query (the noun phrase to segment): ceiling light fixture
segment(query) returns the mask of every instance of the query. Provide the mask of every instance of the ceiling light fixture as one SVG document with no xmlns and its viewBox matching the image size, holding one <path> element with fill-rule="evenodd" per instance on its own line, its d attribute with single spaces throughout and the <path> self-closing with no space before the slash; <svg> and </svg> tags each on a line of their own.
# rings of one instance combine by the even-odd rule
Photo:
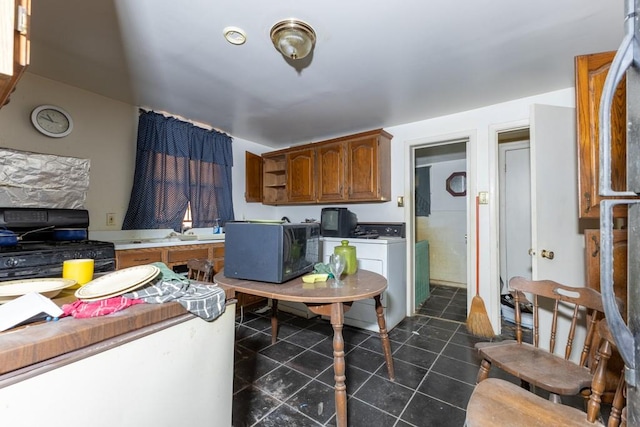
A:
<svg viewBox="0 0 640 427">
<path fill-rule="evenodd" d="M 277 50 L 287 57 L 295 60 L 304 58 L 309 54 L 314 47 L 316 39 L 316 35 L 314 30 L 308 23 L 292 18 L 277 22 L 271 29 L 270 35 L 273 43 Z"/>
<path fill-rule="evenodd" d="M 243 45 L 246 41 L 246 36 L 245 32 L 241 29 L 237 27 L 226 27 L 223 31 L 224 36 L 227 41 L 232 44 L 237 45 Z"/>
</svg>

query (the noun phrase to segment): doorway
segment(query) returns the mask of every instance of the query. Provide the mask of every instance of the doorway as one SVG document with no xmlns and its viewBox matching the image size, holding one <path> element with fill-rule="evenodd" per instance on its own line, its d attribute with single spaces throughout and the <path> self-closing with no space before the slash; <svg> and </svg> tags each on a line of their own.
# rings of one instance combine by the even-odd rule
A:
<svg viewBox="0 0 640 427">
<path fill-rule="evenodd" d="M 506 294 L 508 282 L 512 277 L 519 276 L 531 279 L 532 265 L 528 250 L 532 248 L 531 239 L 531 187 L 529 128 L 513 130 L 498 133 L 499 171 L 499 239 L 500 269 L 500 295 Z"/>
<path fill-rule="evenodd" d="M 469 256 L 467 238 L 469 231 L 469 202 L 471 191 L 467 190 L 470 185 L 468 165 L 469 136 L 448 139 L 444 138 L 417 142 L 409 147 L 413 176 L 411 177 L 413 200 L 408 219 L 408 240 L 411 263 L 409 267 L 411 274 L 410 283 L 412 284 L 408 304 L 411 314 L 415 313 L 425 299 L 430 296 L 430 288 L 447 289 L 442 294 L 463 296 L 463 301 L 456 314 L 454 310 L 436 316 L 464 322 L 466 318 Z M 428 265 L 429 289 L 426 293 L 420 289 L 424 269 L 425 261 L 417 258 L 424 255 L 425 241 L 428 247 Z M 424 190 L 425 176 L 428 176 L 428 190 Z M 425 207 L 425 196 L 429 198 Z"/>
<path fill-rule="evenodd" d="M 580 285 L 584 280 L 584 239 L 577 216 L 577 174 L 575 134 L 575 109 L 566 107 L 532 104 L 529 118 L 514 122 L 489 126 L 489 152 L 488 163 L 491 172 L 489 186 L 495 190 L 491 200 L 497 208 L 501 201 L 501 182 L 499 161 L 500 139 L 508 143 L 513 136 L 515 141 L 526 141 L 526 136 L 518 136 L 517 132 L 528 131 L 530 170 L 530 247 L 523 246 L 519 255 L 530 259 L 530 272 L 520 270 L 519 275 L 529 276 L 534 280 L 545 279 L 563 283 Z M 489 250 L 490 266 L 489 284 L 484 286 L 486 298 L 485 302 L 492 325 L 500 332 L 501 318 L 501 292 L 500 279 L 509 280 L 502 275 L 515 275 L 503 272 L 502 253 L 506 251 L 505 244 L 501 239 L 505 233 L 502 228 L 507 226 L 499 209 L 495 209 L 490 215 L 489 229 L 491 246 Z M 511 181 L 507 177 L 506 186 Z"/>
</svg>

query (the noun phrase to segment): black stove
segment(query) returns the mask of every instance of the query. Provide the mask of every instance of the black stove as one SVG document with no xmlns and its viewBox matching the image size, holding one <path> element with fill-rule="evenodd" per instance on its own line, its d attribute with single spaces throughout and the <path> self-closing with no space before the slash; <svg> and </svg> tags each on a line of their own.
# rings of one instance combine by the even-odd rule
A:
<svg viewBox="0 0 640 427">
<path fill-rule="evenodd" d="M 89 258 L 94 259 L 94 269 L 95 273 L 115 271 L 115 248 L 113 243 L 89 240 L 78 240 L 60 241 L 50 240 L 51 233 L 33 233 L 28 237 L 40 239 L 36 240 L 25 239 L 12 246 L 0 246 L 0 281 L 48 277 L 62 277 L 62 262 L 69 259 Z M 63 227 L 87 228 L 89 223 L 88 211 L 84 210 L 28 208 L 0 208 L 0 226 L 15 232 L 19 235 L 29 231 L 51 226 Z"/>
<path fill-rule="evenodd" d="M 406 238 L 406 224 L 403 222 L 395 222 L 377 223 L 368 222 L 364 223 L 358 223 L 351 236 L 355 238 L 374 239 L 381 237 L 387 238 L 391 237 L 402 238 Z"/>
</svg>

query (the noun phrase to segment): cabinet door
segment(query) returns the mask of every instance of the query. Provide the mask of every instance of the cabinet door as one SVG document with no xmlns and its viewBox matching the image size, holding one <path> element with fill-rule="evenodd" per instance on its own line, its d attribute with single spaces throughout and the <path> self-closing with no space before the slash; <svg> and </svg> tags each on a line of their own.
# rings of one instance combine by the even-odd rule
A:
<svg viewBox="0 0 640 427">
<path fill-rule="evenodd" d="M 348 189 L 348 200 L 353 201 L 386 201 L 390 199 L 390 178 L 389 139 L 378 136 L 369 136 L 347 141 L 348 153 L 347 179 Z"/>
<path fill-rule="evenodd" d="M 615 295 L 623 301 L 625 309 L 621 314 L 625 320 L 627 317 L 627 299 L 628 295 L 627 286 L 627 237 L 628 235 L 627 230 L 615 229 L 613 232 L 613 270 L 614 274 L 613 281 Z M 600 229 L 588 229 L 584 231 L 585 239 L 586 286 L 595 290 L 600 291 Z M 607 366 L 605 393 L 611 395 L 616 388 L 618 379 L 622 368 L 624 367 L 624 363 L 618 353 L 615 351 Z M 592 349 L 598 348 L 599 338 L 597 332 L 593 342 Z"/>
<path fill-rule="evenodd" d="M 118 270 L 134 266 L 148 264 L 156 262 L 163 262 L 163 249 L 148 248 L 150 249 L 142 249 L 124 250 L 116 251 L 116 267 Z"/>
<path fill-rule="evenodd" d="M 30 61 L 30 30 L 31 0 L 15 0 L 14 5 L 9 5 L 10 2 L 3 2 L 2 7 L 15 7 L 15 18 L 13 13 L 7 13 L 4 9 L 0 15 L 0 61 L 3 65 L 0 69 L 0 107 L 6 105 L 9 101 L 9 97 L 15 88 L 19 80 L 22 76 Z"/>
<path fill-rule="evenodd" d="M 626 308 L 627 296 L 627 253 L 628 235 L 627 230 L 615 229 L 613 232 L 613 272 L 614 292 L 617 297 L 623 300 Z M 584 234 L 585 240 L 586 286 L 594 289 L 600 292 L 600 229 L 587 229 Z M 626 318 L 626 312 L 622 316 Z"/>
<path fill-rule="evenodd" d="M 224 266 L 224 244 L 218 243 L 213 245 L 212 252 L 212 258 L 214 273 L 214 275 L 218 273 L 223 270 Z"/>
<path fill-rule="evenodd" d="M 263 173 L 262 166 L 262 157 L 247 151 L 245 154 L 245 202 L 262 202 Z"/>
<path fill-rule="evenodd" d="M 311 149 L 304 149 L 306 150 L 295 151 L 287 154 L 287 198 L 289 203 L 311 202 L 315 202 L 316 197 L 315 180 L 315 150 Z"/>
<path fill-rule="evenodd" d="M 316 151 L 317 155 L 317 164 L 318 202 L 333 202 L 344 201 L 346 197 L 345 180 L 345 145 L 342 143 L 337 143 L 319 146 Z"/>
<path fill-rule="evenodd" d="M 193 259 L 200 259 L 198 258 L 209 259 L 209 248 L 203 244 L 202 247 L 193 247 L 176 249 L 170 248 L 167 254 L 167 264 L 169 267 L 173 267 L 177 265 L 186 265 L 188 260 Z"/>
<path fill-rule="evenodd" d="M 577 56 L 575 60 L 577 132 L 578 153 L 579 195 L 579 218 L 599 218 L 599 202 L 603 199 L 599 194 L 599 106 L 605 80 L 614 56 L 615 52 L 601 53 Z M 623 79 L 618 87 L 613 101 L 611 113 L 611 185 L 614 190 L 626 190 L 626 80 Z M 615 208 L 614 217 L 626 216 L 626 206 L 620 205 Z"/>
</svg>

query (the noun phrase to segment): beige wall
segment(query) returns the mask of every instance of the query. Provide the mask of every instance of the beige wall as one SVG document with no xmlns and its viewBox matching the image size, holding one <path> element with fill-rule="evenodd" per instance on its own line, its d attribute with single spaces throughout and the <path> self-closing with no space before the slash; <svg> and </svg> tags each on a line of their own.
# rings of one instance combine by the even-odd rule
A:
<svg viewBox="0 0 640 427">
<path fill-rule="evenodd" d="M 87 158 L 91 161 L 90 184 L 85 207 L 90 211 L 90 231 L 119 230 L 128 206 L 135 167 L 135 155 L 138 115 L 137 107 L 32 74 L 26 73 L 19 83 L 8 105 L 0 109 L 0 147 L 49 154 Z M 266 146 L 235 138 L 233 144 L 234 167 L 232 173 L 234 207 L 237 218 L 275 218 L 275 208 L 257 203 L 244 203 L 245 178 L 244 174 L 245 150 L 259 154 L 267 150 Z M 61 107 L 70 113 L 74 122 L 74 130 L 69 136 L 62 138 L 51 138 L 38 133 L 30 122 L 30 113 L 37 105 L 52 104 Z M 116 213 L 116 226 L 106 226 L 106 213 Z"/>
<path fill-rule="evenodd" d="M 120 228 L 128 203 L 134 169 L 136 133 L 137 129 L 137 108 L 133 106 L 31 74 L 26 73 L 13 94 L 9 104 L 0 109 L 0 147 L 48 154 L 52 154 L 91 159 L 90 184 L 85 206 L 90 212 L 90 230 L 116 230 Z M 61 107 L 70 113 L 74 122 L 73 132 L 65 138 L 50 138 L 39 133 L 31 124 L 30 117 L 32 109 L 43 104 L 52 104 Z M 108 212 L 116 213 L 116 227 L 106 227 L 106 216 Z"/>
</svg>

